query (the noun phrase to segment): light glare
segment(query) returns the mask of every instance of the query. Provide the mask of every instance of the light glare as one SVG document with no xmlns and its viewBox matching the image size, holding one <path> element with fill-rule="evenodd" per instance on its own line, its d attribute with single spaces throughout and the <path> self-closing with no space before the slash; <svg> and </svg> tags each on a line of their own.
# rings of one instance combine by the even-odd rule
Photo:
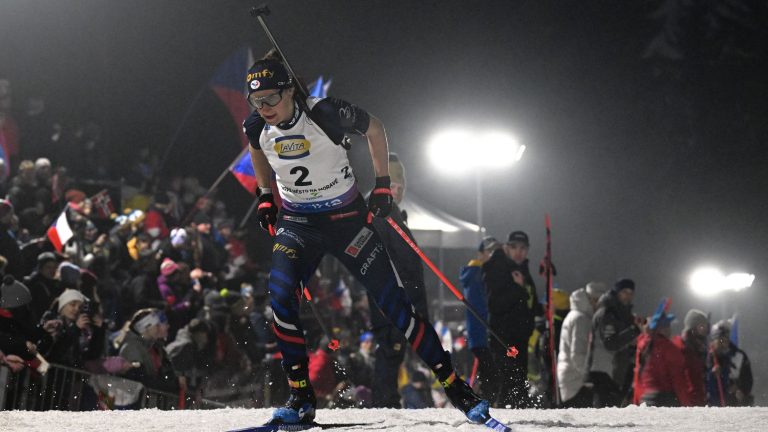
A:
<svg viewBox="0 0 768 432">
<path fill-rule="evenodd" d="M 731 291 L 736 292 L 744 290 L 752 286 L 755 278 L 754 274 L 742 273 L 733 273 L 726 276 L 723 272 L 715 268 L 706 267 L 698 269 L 692 273 L 689 281 L 690 287 L 694 293 L 703 297 L 712 297 L 724 291 Z"/>
<path fill-rule="evenodd" d="M 520 160 L 526 147 L 520 145 L 515 137 L 509 134 L 497 131 L 484 133 L 475 133 L 469 130 L 447 130 L 434 135 L 428 144 L 428 157 L 435 167 L 446 172 L 454 173 L 487 168 L 504 168 Z"/>
</svg>

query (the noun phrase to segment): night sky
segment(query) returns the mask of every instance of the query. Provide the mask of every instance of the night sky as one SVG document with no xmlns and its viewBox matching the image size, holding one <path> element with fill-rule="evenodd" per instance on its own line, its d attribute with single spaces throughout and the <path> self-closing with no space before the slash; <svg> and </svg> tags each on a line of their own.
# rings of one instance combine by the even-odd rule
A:
<svg viewBox="0 0 768 432">
<path fill-rule="evenodd" d="M 570 292 L 591 280 L 613 281 L 624 276 L 637 280 L 636 312 L 650 314 L 662 296 L 672 296 L 677 329 L 690 306 L 712 311 L 715 320 L 739 311 L 742 345 L 753 361 L 758 402 L 765 403 L 768 355 L 766 276 L 768 232 L 765 225 L 767 180 L 765 143 L 768 137 L 768 10 L 764 2 L 730 0 L 687 9 L 682 1 L 617 2 L 613 1 L 272 1 L 268 23 L 296 71 L 310 82 L 320 74 L 334 78 L 330 94 L 358 104 L 383 120 L 393 150 L 405 161 L 410 193 L 465 220 L 475 221 L 475 177 L 471 174 L 446 175 L 435 170 L 426 158 L 426 144 L 432 135 L 447 127 L 507 129 L 528 147 L 522 161 L 509 170 L 483 172 L 484 221 L 490 233 L 501 238 L 517 228 L 528 232 L 532 239 L 531 259 L 534 270 L 544 251 L 544 214 L 551 214 L 554 258 L 559 286 Z M 226 110 L 206 86 L 217 66 L 239 47 L 250 46 L 258 56 L 269 48 L 268 41 L 248 11 L 255 3 L 236 0 L 133 1 L 5 0 L 0 3 L 0 75 L 12 80 L 17 109 L 27 96 L 40 95 L 46 100 L 50 118 L 70 122 L 94 119 L 103 125 L 109 151 L 117 161 L 131 156 L 140 145 L 162 154 L 181 125 L 168 171 L 196 173 L 209 184 L 238 152 L 237 133 Z M 751 290 L 712 300 L 694 299 L 686 284 L 689 273 L 702 263 L 757 274 Z M 363 188 L 373 185 L 365 145 L 351 151 Z M 230 208 L 241 208 L 248 197 L 228 180 Z M 485 152 L 480 143 L 467 147 L 466 152 Z M 452 277 L 459 269 L 445 269 Z"/>
</svg>

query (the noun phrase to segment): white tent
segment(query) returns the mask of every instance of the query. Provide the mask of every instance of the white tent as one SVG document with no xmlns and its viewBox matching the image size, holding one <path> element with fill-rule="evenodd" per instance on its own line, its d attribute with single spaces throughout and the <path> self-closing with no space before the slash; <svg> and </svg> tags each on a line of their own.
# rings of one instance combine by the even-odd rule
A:
<svg viewBox="0 0 768 432">
<path fill-rule="evenodd" d="M 441 249 L 446 248 L 450 249 L 475 248 L 480 238 L 478 225 L 460 219 L 434 207 L 426 205 L 418 198 L 409 192 L 399 206 L 407 212 L 408 225 L 420 247 L 432 247 Z"/>
</svg>

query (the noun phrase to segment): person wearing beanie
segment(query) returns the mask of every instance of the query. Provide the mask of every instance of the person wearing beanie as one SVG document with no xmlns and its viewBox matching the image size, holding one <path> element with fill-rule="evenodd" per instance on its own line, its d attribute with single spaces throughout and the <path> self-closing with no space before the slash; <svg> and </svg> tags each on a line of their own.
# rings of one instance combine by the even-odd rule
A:
<svg viewBox="0 0 768 432">
<path fill-rule="evenodd" d="M 494 374 L 490 381 L 494 384 L 484 395 L 489 397 L 497 407 L 528 408 L 534 406 L 529 394 L 527 379 L 528 363 L 527 347 L 535 325 L 535 318 L 543 316 L 543 311 L 529 267 L 528 255 L 530 242 L 527 234 L 521 231 L 512 231 L 502 247 L 493 251 L 488 261 L 481 266 L 487 292 L 489 316 L 488 321 L 490 328 L 503 340 L 518 349 L 521 353 L 515 358 L 511 358 L 506 355 L 506 349 L 499 344 L 489 344 L 494 360 Z"/>
<path fill-rule="evenodd" d="M 674 319 L 674 315 L 668 312 L 670 302 L 666 298 L 661 301 L 654 315 L 650 318 L 646 330 L 638 337 L 635 362 L 633 403 L 659 407 L 695 406 L 690 391 L 690 382 L 686 373 L 684 353 L 670 340 L 671 334 L 670 326 Z"/>
<path fill-rule="evenodd" d="M 77 289 L 80 287 L 81 279 L 81 274 L 80 267 L 68 261 L 60 263 L 57 270 L 57 278 L 60 282 L 62 289 Z"/>
<path fill-rule="evenodd" d="M 750 360 L 746 353 L 731 340 L 732 324 L 731 320 L 721 320 L 712 326 L 707 361 L 706 385 L 708 405 L 713 406 L 753 406 L 755 397 L 752 395 L 753 379 Z"/>
<path fill-rule="evenodd" d="M 37 265 L 35 271 L 24 279 L 24 283 L 30 290 L 32 297 L 31 310 L 35 318 L 35 322 L 39 322 L 45 312 L 49 310 L 54 300 L 63 292 L 60 284 L 56 277 L 58 266 L 58 257 L 52 252 L 44 252 L 39 255 L 37 259 Z"/>
<path fill-rule="evenodd" d="M 477 247 L 477 256 L 460 269 L 459 279 L 463 288 L 465 298 L 483 320 L 487 323 L 488 319 L 488 304 L 485 284 L 482 273 L 482 265 L 489 260 L 494 251 L 501 248 L 501 244 L 495 237 L 485 236 Z M 491 381 L 494 371 L 493 358 L 489 346 L 488 333 L 486 327 L 480 320 L 467 310 L 466 315 L 466 326 L 469 348 L 475 358 L 474 362 L 477 366 L 477 376 L 471 378 L 478 383 L 479 392 L 485 395 L 493 385 Z"/>
<path fill-rule="evenodd" d="M 684 371 L 688 385 L 687 390 L 692 406 L 705 406 L 707 402 L 705 385 L 706 367 L 706 361 L 708 345 L 707 338 L 709 334 L 710 327 L 708 315 L 698 309 L 692 309 L 687 312 L 684 321 L 684 327 L 682 333 L 671 340 L 683 354 L 685 361 Z"/>
<path fill-rule="evenodd" d="M 371 317 L 372 328 L 376 343 L 373 382 L 371 390 L 373 407 L 380 408 L 401 408 L 401 396 L 398 390 L 398 371 L 404 359 L 407 348 L 407 342 L 401 333 L 381 311 L 372 297 L 368 297 Z M 416 313 L 423 317 L 429 316 L 422 260 L 389 224 L 382 218 L 373 218 L 373 225 L 394 265 L 407 297 L 415 307 Z M 394 153 L 390 153 L 388 164 L 391 182 L 390 187 L 393 197 L 392 209 L 390 216 L 414 243 L 418 244 L 407 225 L 407 215 L 399 206 L 402 202 L 406 189 L 405 167 L 399 157 Z"/>
<path fill-rule="evenodd" d="M 316 398 L 309 379 L 307 350 L 294 291 L 326 253 L 336 256 L 364 286 L 368 294 L 411 345 L 412 349 L 436 375 L 450 401 L 473 423 L 484 423 L 489 417 L 488 403 L 477 396 L 455 372 L 450 354 L 442 349 L 438 335 L 406 293 L 396 253 L 390 253 L 379 236 L 384 231 L 369 229 L 372 218 L 399 217 L 392 212 L 394 199 L 391 188 L 387 134 L 381 121 L 356 105 L 338 98 L 310 98 L 289 73 L 275 49 L 253 64 L 246 76 L 247 100 L 255 109 L 242 125 L 250 143 L 250 154 L 259 187 L 256 217 L 262 229 L 275 235 L 269 284 L 278 344 L 291 389 L 288 402 L 273 413 L 273 423 L 311 423 L 315 418 Z M 348 157 L 349 140 L 347 135 L 358 135 L 367 139 L 375 177 L 373 189 L 366 202 L 358 188 L 358 181 Z M 277 191 L 270 187 L 272 171 L 276 177 Z M 394 357 L 405 350 L 403 344 L 391 343 L 391 347 L 400 348 Z M 274 196 L 279 191 L 282 207 L 277 206 Z"/>
<path fill-rule="evenodd" d="M 592 334 L 592 343 L 590 349 L 592 360 L 590 367 L 590 380 L 594 385 L 594 407 L 619 406 L 623 404 L 628 395 L 632 382 L 633 377 L 631 364 L 634 357 L 637 338 L 641 332 L 639 321 L 632 313 L 632 305 L 635 289 L 635 283 L 630 279 L 621 279 L 615 283 L 612 289 L 601 296 L 598 302 L 598 307 L 593 317 Z"/>
<path fill-rule="evenodd" d="M 17 356 L 24 360 L 32 360 L 37 352 L 38 347 L 45 349 L 50 343 L 50 337 L 41 325 L 36 325 L 30 314 L 28 306 L 32 302 L 32 297 L 26 286 L 20 282 L 15 280 L 12 275 L 5 275 L 0 284 L 0 352 L 10 355 Z"/>
<path fill-rule="evenodd" d="M 105 330 L 103 326 L 103 320 L 92 301 L 76 289 L 65 289 L 58 298 L 56 303 L 60 325 L 53 334 L 53 345 L 45 357 L 52 363 L 56 363 L 75 368 L 84 368 L 86 361 L 98 359 L 104 354 L 105 340 Z"/>
</svg>

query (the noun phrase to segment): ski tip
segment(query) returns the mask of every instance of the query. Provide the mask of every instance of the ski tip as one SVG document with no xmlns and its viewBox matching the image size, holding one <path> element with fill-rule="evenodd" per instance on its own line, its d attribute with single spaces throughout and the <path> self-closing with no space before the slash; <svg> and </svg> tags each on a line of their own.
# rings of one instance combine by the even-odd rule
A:
<svg viewBox="0 0 768 432">
<path fill-rule="evenodd" d="M 511 428 L 503 423 L 492 417 L 490 417 L 483 425 L 497 432 L 514 432 Z"/>
</svg>

